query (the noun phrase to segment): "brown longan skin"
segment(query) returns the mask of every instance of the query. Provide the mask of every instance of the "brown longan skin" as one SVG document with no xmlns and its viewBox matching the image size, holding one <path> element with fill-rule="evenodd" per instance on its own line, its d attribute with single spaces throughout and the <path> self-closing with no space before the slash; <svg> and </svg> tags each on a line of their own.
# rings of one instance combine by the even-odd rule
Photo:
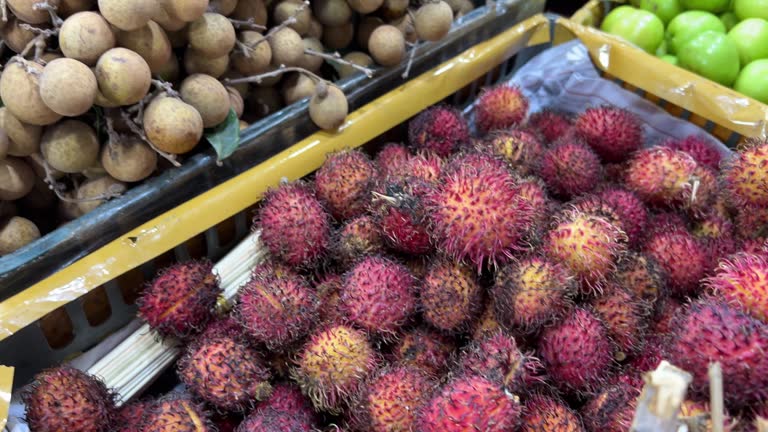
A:
<svg viewBox="0 0 768 432">
<path fill-rule="evenodd" d="M 95 75 L 88 66 L 76 60 L 67 58 L 60 58 L 47 63 L 40 78 L 40 94 L 44 103 L 55 112 L 63 116 L 75 117 L 84 114 L 93 106 L 98 86 Z"/>
<path fill-rule="evenodd" d="M 206 13 L 199 18 L 189 24 L 188 31 L 188 36 L 190 47 L 208 58 L 215 58 L 229 54 L 235 46 L 236 36 L 235 30 L 232 24 L 227 18 L 220 14 L 214 13 Z"/>
<path fill-rule="evenodd" d="M 161 79 L 167 82 L 175 83 L 179 79 L 181 71 L 180 66 L 179 60 L 175 53 L 172 52 L 170 57 L 167 63 L 156 72 L 157 76 Z"/>
<path fill-rule="evenodd" d="M 76 13 L 93 9 L 96 3 L 96 0 L 60 0 L 59 5 L 57 12 L 60 17 L 66 18 Z"/>
<path fill-rule="evenodd" d="M 411 14 L 407 14 L 399 18 L 391 21 L 390 20 L 389 24 L 399 29 L 404 36 L 406 41 L 411 43 L 415 43 L 418 41 L 418 37 L 415 31 Z"/>
<path fill-rule="evenodd" d="M 250 48 L 249 56 L 246 56 L 239 48 L 232 56 L 232 63 L 237 71 L 246 76 L 258 74 L 264 72 L 271 63 L 272 57 L 271 44 L 264 40 L 264 36 L 258 32 L 252 31 L 241 31 L 238 39 L 246 46 Z"/>
<path fill-rule="evenodd" d="M 320 128 L 326 130 L 334 130 L 341 126 L 344 122 L 348 113 L 348 103 L 344 94 L 339 88 L 334 85 L 323 84 L 318 86 L 316 92 L 311 99 L 309 105 L 309 112 L 311 120 Z M 326 89 L 326 94 L 322 94 L 322 89 L 323 85 Z"/>
<path fill-rule="evenodd" d="M 8 136 L 4 130 L 0 128 L 0 160 L 5 159 L 8 154 L 8 150 L 10 147 L 10 140 Z"/>
<path fill-rule="evenodd" d="M 83 183 L 77 190 L 75 199 L 82 200 L 76 204 L 79 211 L 79 215 L 83 215 L 88 213 L 107 201 L 104 199 L 84 201 L 85 199 L 98 197 L 104 195 L 110 195 L 121 194 L 127 189 L 125 184 L 109 176 L 104 176 L 99 178 L 91 179 Z"/>
<path fill-rule="evenodd" d="M 230 107 L 235 113 L 238 118 L 242 117 L 244 110 L 244 100 L 240 92 L 236 88 L 232 87 L 226 87 L 227 92 L 230 100 Z"/>
<path fill-rule="evenodd" d="M 191 22 L 200 18 L 207 11 L 209 4 L 209 0 L 159 0 L 160 5 L 173 16 L 185 22 Z"/>
<path fill-rule="evenodd" d="M 185 51 L 184 58 L 184 67 L 187 74 L 203 73 L 217 78 L 221 77 L 228 69 L 230 64 L 230 57 L 228 54 L 220 57 L 210 59 L 190 48 Z"/>
<path fill-rule="evenodd" d="M 342 50 L 349 46 L 354 38 L 354 23 L 349 22 L 337 27 L 324 27 L 323 32 L 323 37 L 322 41 L 324 46 L 332 50 Z"/>
<path fill-rule="evenodd" d="M 364 67 L 368 67 L 372 66 L 374 62 L 372 58 L 367 54 L 363 52 L 357 52 L 353 51 L 345 55 L 343 59 L 351 63 Z M 339 77 L 344 78 L 362 72 L 348 65 L 341 65 L 338 69 Z"/>
<path fill-rule="evenodd" d="M 40 140 L 42 133 L 42 127 L 24 123 L 19 120 L 5 107 L 0 107 L 0 127 L 5 131 L 8 136 L 10 141 L 8 151 L 8 155 L 21 157 L 31 155 L 38 152 L 40 147 Z"/>
<path fill-rule="evenodd" d="M 306 35 L 308 37 L 317 39 L 322 41 L 323 29 L 323 25 L 314 17 L 312 17 L 310 23 L 310 27 Z"/>
<path fill-rule="evenodd" d="M 203 134 L 203 121 L 201 115 L 195 108 L 179 99 L 161 95 L 154 98 L 146 108 L 144 112 L 143 121 L 144 130 L 148 138 L 153 145 L 162 151 L 174 154 L 181 154 L 189 152 L 197 145 Z"/>
<path fill-rule="evenodd" d="M 407 11 L 409 4 L 409 0 L 384 0 L 380 10 L 381 15 L 384 19 L 389 20 L 395 19 L 403 16 Z"/>
<path fill-rule="evenodd" d="M 103 53 L 115 47 L 116 39 L 107 21 L 98 13 L 86 11 L 73 14 L 64 21 L 59 34 L 59 45 L 62 52 L 66 57 L 78 60 L 89 66 L 94 66 Z"/>
<path fill-rule="evenodd" d="M 219 13 L 223 15 L 227 16 L 233 13 L 237 6 L 239 0 L 211 0 L 209 3 L 208 10 L 212 12 Z"/>
<path fill-rule="evenodd" d="M 208 128 L 216 126 L 225 120 L 229 112 L 230 102 L 228 93 L 225 87 L 216 79 L 208 75 L 202 74 L 194 74 L 186 78 L 182 83 L 180 89 L 180 93 L 182 100 L 196 109 L 202 118 L 204 127 Z"/>
<path fill-rule="evenodd" d="M 312 97 L 315 93 L 315 81 L 302 73 L 294 72 L 289 74 L 282 82 L 282 93 L 285 106 L 286 105 L 290 105 L 303 99 Z"/>
<path fill-rule="evenodd" d="M 188 23 L 178 18 L 171 14 L 161 5 L 157 8 L 151 19 L 153 21 L 160 25 L 166 32 L 176 32 L 181 30 L 185 28 Z"/>
<path fill-rule="evenodd" d="M 0 221 L 0 256 L 9 254 L 40 238 L 41 234 L 37 226 L 31 221 L 22 217 L 14 216 L 6 220 Z"/>
<path fill-rule="evenodd" d="M 314 0 L 312 5 L 315 17 L 323 26 L 339 26 L 350 21 L 352 17 L 352 10 L 346 0 Z"/>
<path fill-rule="evenodd" d="M 113 48 L 102 55 L 97 62 L 95 73 L 101 93 L 109 100 L 122 106 L 138 103 L 147 93 L 151 84 L 151 71 L 146 61 L 136 52 L 123 48 Z"/>
<path fill-rule="evenodd" d="M 14 157 L 7 157 L 0 161 L 0 200 L 13 201 L 21 198 L 28 194 L 34 186 L 35 176 L 34 172 L 24 160 Z"/>
<path fill-rule="evenodd" d="M 119 142 L 105 145 L 101 153 L 100 161 L 106 173 L 117 180 L 128 183 L 133 182 L 137 182 L 145 179 L 153 173 L 157 165 L 157 153 L 139 138 L 132 136 L 121 139 Z"/>
<path fill-rule="evenodd" d="M 283 28 L 273 34 L 268 40 L 270 45 L 272 56 L 272 65 L 277 66 L 281 65 L 290 66 L 296 66 L 300 64 L 304 54 L 304 46 L 301 36 L 294 30 L 290 28 Z"/>
<path fill-rule="evenodd" d="M 156 0 L 98 0 L 99 11 L 104 18 L 111 24 L 117 28 L 124 31 L 129 31 L 137 29 L 145 25 L 154 16 L 159 5 Z"/>
<path fill-rule="evenodd" d="M 309 30 L 312 13 L 310 7 L 303 7 L 303 3 L 302 0 L 283 0 L 275 5 L 273 13 L 273 22 L 277 24 L 281 24 L 290 17 L 294 15 L 296 22 L 288 26 L 293 29 L 302 36 L 306 34 Z M 299 8 L 303 8 L 300 12 L 296 13 Z"/>
<path fill-rule="evenodd" d="M 17 18 L 29 24 L 39 24 L 51 21 L 50 20 L 50 15 L 45 9 L 34 9 L 34 5 L 40 2 L 40 0 L 7 0 L 7 5 L 10 10 Z M 48 4 L 58 8 L 59 0 L 48 0 Z"/>
<path fill-rule="evenodd" d="M 312 72 L 318 72 L 324 63 L 324 59 L 316 55 L 304 54 L 299 66 L 304 68 Z M 322 53 L 324 52 L 324 48 L 322 44 L 318 39 L 306 37 L 303 40 L 304 49 Z"/>
<path fill-rule="evenodd" d="M 383 20 L 378 17 L 369 16 L 361 19 L 360 23 L 358 24 L 357 35 L 357 42 L 361 48 L 368 50 L 368 42 L 373 31 L 380 26 L 385 24 Z"/>
<path fill-rule="evenodd" d="M 9 48 L 16 53 L 20 53 L 25 48 L 27 44 L 35 38 L 36 34 L 29 30 L 25 29 L 20 26 L 23 22 L 10 15 L 8 21 L 2 29 L 2 39 Z"/>
<path fill-rule="evenodd" d="M 405 54 L 405 41 L 402 33 L 396 27 L 389 25 L 381 25 L 373 31 L 369 40 L 368 47 L 372 57 L 378 64 L 387 67 L 395 66 L 401 62 Z"/>
<path fill-rule="evenodd" d="M 361 14 L 369 14 L 377 10 L 383 4 L 383 0 L 347 0 L 351 8 L 357 12 Z"/>
<path fill-rule="evenodd" d="M 7 64 L 0 78 L 0 95 L 6 106 L 15 117 L 26 123 L 41 126 L 52 124 L 60 120 L 62 116 L 49 108 L 43 101 L 40 94 L 39 81 L 44 67 L 37 63 L 28 61 L 25 67 L 33 71 L 31 74 L 23 65 L 17 62 Z"/>
<path fill-rule="evenodd" d="M 253 116 L 254 120 L 259 119 L 279 110 L 283 107 L 283 98 L 279 91 L 276 87 L 266 86 L 262 86 L 253 89 L 246 101 L 247 112 Z"/>
<path fill-rule="evenodd" d="M 250 83 L 239 83 L 237 84 L 228 84 L 228 88 L 229 87 L 236 89 L 244 100 L 248 97 L 250 90 Z M 224 79 L 228 79 L 232 80 L 242 78 L 245 76 L 235 70 L 230 69 L 224 74 L 219 78 Z"/>
<path fill-rule="evenodd" d="M 140 55 L 149 65 L 151 73 L 156 74 L 165 66 L 170 59 L 171 55 L 171 45 L 165 30 L 157 23 L 150 20 L 146 25 L 138 29 L 131 31 L 119 31 L 117 34 L 117 41 L 118 45 L 133 51 Z"/>
<path fill-rule="evenodd" d="M 267 23 L 267 10 L 263 0 L 240 0 L 238 3 L 234 11 L 231 15 L 231 17 L 238 20 L 247 21 L 252 19 L 255 25 L 265 26 Z"/>
<path fill-rule="evenodd" d="M 53 168 L 66 173 L 78 173 L 96 164 L 99 152 L 99 143 L 94 129 L 84 122 L 69 119 L 61 122 L 46 129 L 41 139 L 41 151 L 46 162 Z"/>
<path fill-rule="evenodd" d="M 423 40 L 430 41 L 437 41 L 443 38 L 450 30 L 453 19 L 453 12 L 450 6 L 444 1 L 424 3 L 415 13 L 414 27 L 418 37 Z"/>
</svg>

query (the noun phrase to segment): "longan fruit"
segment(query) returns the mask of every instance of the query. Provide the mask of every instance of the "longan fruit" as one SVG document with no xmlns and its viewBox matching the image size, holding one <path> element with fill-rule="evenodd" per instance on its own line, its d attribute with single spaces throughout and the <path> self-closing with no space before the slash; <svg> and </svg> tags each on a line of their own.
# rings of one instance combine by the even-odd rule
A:
<svg viewBox="0 0 768 432">
<path fill-rule="evenodd" d="M 264 26 L 267 24 L 267 10 L 263 0 L 240 0 L 231 16 L 235 19 L 244 21 L 253 20 L 254 24 Z"/>
<path fill-rule="evenodd" d="M 170 58 L 156 73 L 158 77 L 164 81 L 169 82 L 175 82 L 179 79 L 180 73 L 180 66 L 178 58 L 175 53 L 171 52 Z"/>
<path fill-rule="evenodd" d="M 10 140 L 7 134 L 4 130 L 0 128 L 0 160 L 5 159 L 8 153 L 8 149 L 10 148 Z"/>
<path fill-rule="evenodd" d="M 409 0 L 384 0 L 382 5 L 379 11 L 384 19 L 390 20 L 395 19 L 401 17 L 406 14 L 409 4 Z"/>
<path fill-rule="evenodd" d="M 279 110 L 283 107 L 283 98 L 279 91 L 276 87 L 268 86 L 263 86 L 261 87 L 255 87 L 251 92 L 246 100 L 248 112 L 253 115 L 255 119 L 263 118 L 270 114 Z"/>
<path fill-rule="evenodd" d="M 79 173 L 96 163 L 99 151 L 99 142 L 95 130 L 86 123 L 76 120 L 65 120 L 46 129 L 41 139 L 41 152 L 46 162 L 53 168 L 66 173 Z"/>
<path fill-rule="evenodd" d="M 171 15 L 185 22 L 192 22 L 202 17 L 208 8 L 209 4 L 209 0 L 159 0 L 160 5 Z"/>
<path fill-rule="evenodd" d="M 242 131 L 248 128 L 249 126 L 249 125 L 246 121 L 242 120 L 239 120 L 239 130 Z"/>
<path fill-rule="evenodd" d="M 94 105 L 103 108 L 117 108 L 121 106 L 120 104 L 108 99 L 98 88 L 94 100 Z"/>
<path fill-rule="evenodd" d="M 238 118 L 242 117 L 244 110 L 244 100 L 242 96 L 238 90 L 233 87 L 226 87 L 226 88 L 230 102 L 230 107 L 235 113 Z"/>
<path fill-rule="evenodd" d="M 332 50 L 340 50 L 345 48 L 350 45 L 350 44 L 354 38 L 354 25 L 351 21 L 340 26 L 332 27 L 325 26 L 323 30 L 323 37 L 322 41 L 324 46 Z"/>
<path fill-rule="evenodd" d="M 155 14 L 151 17 L 151 21 L 153 21 L 160 25 L 162 28 L 168 32 L 173 32 L 181 30 L 185 28 L 188 23 L 176 17 L 170 13 L 161 5 L 158 8 L 157 6 Z"/>
<path fill-rule="evenodd" d="M 33 73 L 28 72 L 23 65 L 18 62 L 7 64 L 0 78 L 0 97 L 13 115 L 21 121 L 34 125 L 42 126 L 52 124 L 63 117 L 49 108 L 42 100 L 39 89 L 40 76 L 43 70 L 43 66 L 34 62 L 27 61 L 25 66 L 33 71 Z"/>
<path fill-rule="evenodd" d="M 383 0 L 347 0 L 347 1 L 352 9 L 361 14 L 369 14 L 377 10 L 383 4 Z"/>
<path fill-rule="evenodd" d="M 304 45 L 301 36 L 293 29 L 285 27 L 272 34 L 268 41 L 271 49 L 272 57 L 272 64 L 276 66 L 282 65 L 289 66 L 296 66 L 300 64 L 304 54 Z"/>
<path fill-rule="evenodd" d="M 461 17 L 471 12 L 475 9 L 475 5 L 469 0 L 459 0 L 458 5 L 458 10 L 454 10 L 454 17 L 457 18 Z M 453 5 L 452 8 L 453 10 Z"/>
<path fill-rule="evenodd" d="M 352 10 L 346 0 L 315 0 L 313 3 L 313 11 L 316 18 L 322 25 L 329 26 L 339 26 L 350 21 L 352 17 Z"/>
<path fill-rule="evenodd" d="M 182 154 L 191 151 L 199 142 L 203 133 L 203 120 L 200 114 L 194 107 L 179 99 L 163 95 L 159 95 L 153 99 L 144 111 L 143 126 L 148 139 L 161 151 L 174 154 Z"/>
<path fill-rule="evenodd" d="M 129 31 L 137 29 L 145 25 L 156 13 L 159 6 L 156 0 L 98 0 L 99 11 L 106 20 L 117 28 L 124 31 Z"/>
<path fill-rule="evenodd" d="M 21 198 L 29 193 L 32 189 L 34 184 L 35 176 L 34 172 L 24 160 L 14 157 L 7 157 L 0 161 L 0 200 L 12 201 Z"/>
<path fill-rule="evenodd" d="M 323 31 L 323 25 L 313 16 L 310 21 L 310 26 L 308 31 L 306 35 L 307 37 L 314 38 L 320 40 L 322 39 Z"/>
<path fill-rule="evenodd" d="M 301 35 L 305 34 L 309 31 L 311 16 L 311 10 L 305 6 L 302 0 L 282 0 L 274 6 L 273 15 L 273 22 L 276 24 L 280 24 L 289 18 L 293 16 L 296 21 L 288 26 Z M 301 11 L 297 13 L 297 12 L 301 7 Z"/>
<path fill-rule="evenodd" d="M 88 66 L 76 60 L 68 58 L 60 58 L 52 61 L 46 65 L 40 77 L 40 94 L 43 101 L 51 110 L 63 116 L 75 117 L 84 114 L 93 106 L 98 86 L 95 75 Z"/>
<path fill-rule="evenodd" d="M 221 14 L 227 16 L 233 13 L 238 4 L 238 0 L 210 0 L 208 8 L 208 11 Z M 242 1 L 248 1 L 244 0 Z"/>
<path fill-rule="evenodd" d="M 46 173 L 45 160 L 41 153 L 35 153 L 23 159 L 31 167 L 38 179 L 44 179 L 49 176 L 56 180 L 60 179 L 67 174 L 55 169 L 49 165 L 47 167 L 48 171 Z"/>
<path fill-rule="evenodd" d="M 361 19 L 358 25 L 357 32 L 357 42 L 359 46 L 363 49 L 368 49 L 368 43 L 371 34 L 374 30 L 380 26 L 385 24 L 383 20 L 378 17 L 368 16 Z"/>
<path fill-rule="evenodd" d="M 188 33 L 187 29 L 189 24 L 185 24 L 180 30 L 172 31 L 166 29 L 166 34 L 170 42 L 173 49 L 184 48 L 188 46 Z"/>
<path fill-rule="evenodd" d="M 203 73 L 217 78 L 221 77 L 228 69 L 230 62 L 230 58 L 229 54 L 215 58 L 208 58 L 188 47 L 184 54 L 184 67 L 187 74 Z"/>
<path fill-rule="evenodd" d="M 101 164 L 106 172 L 112 177 L 119 181 L 128 182 L 138 182 L 150 176 L 154 171 L 157 165 L 157 153 L 138 137 L 132 136 L 122 139 L 118 142 L 105 145 L 101 153 Z"/>
<path fill-rule="evenodd" d="M 399 29 L 404 36 L 406 41 L 412 43 L 416 43 L 418 39 L 413 23 L 412 14 L 407 14 L 399 18 L 391 21 L 390 20 L 389 24 Z"/>
<path fill-rule="evenodd" d="M 131 31 L 121 31 L 117 32 L 117 41 L 118 45 L 133 51 L 140 55 L 149 65 L 151 73 L 156 74 L 165 66 L 170 59 L 171 55 L 171 45 L 166 33 L 158 23 L 150 20 L 146 25 L 138 29 Z"/>
<path fill-rule="evenodd" d="M 22 157 L 31 155 L 39 151 L 42 132 L 42 127 L 25 123 L 21 121 L 16 117 L 5 107 L 0 107 L 0 126 L 9 137 L 9 145 L 8 154 L 12 156 L 17 156 Z"/>
<path fill-rule="evenodd" d="M 287 75 L 285 79 L 282 83 L 282 92 L 285 105 L 290 105 L 302 99 L 312 97 L 315 93 L 315 81 L 302 73 L 294 72 Z"/>
<path fill-rule="evenodd" d="M 102 177 L 108 174 L 107 173 L 100 160 L 99 161 L 97 157 L 97 161 L 92 165 L 82 171 L 81 173 L 85 178 L 90 179 L 94 179 Z"/>
<path fill-rule="evenodd" d="M 139 102 L 147 93 L 151 84 L 151 73 L 149 65 L 138 53 L 125 48 L 113 48 L 104 53 L 97 62 L 95 74 L 99 85 L 99 89 L 106 98 L 120 105 L 130 105 Z"/>
<path fill-rule="evenodd" d="M 272 52 L 270 44 L 265 40 L 263 35 L 254 31 L 242 31 L 239 36 L 240 42 L 250 48 L 248 57 L 239 48 L 233 53 L 231 61 L 239 73 L 248 76 L 258 74 L 264 72 L 270 64 L 272 57 Z"/>
<path fill-rule="evenodd" d="M 2 36 L 6 46 L 8 46 L 13 52 L 20 53 L 37 35 L 37 34 L 29 30 L 22 28 L 21 25 L 25 23 L 17 19 L 10 14 L 8 21 L 2 30 Z M 39 25 L 35 27 L 48 27 L 43 25 Z"/>
<path fill-rule="evenodd" d="M 76 199 L 82 200 L 76 204 L 81 215 L 86 214 L 106 202 L 106 199 L 91 199 L 97 197 L 109 195 L 114 196 L 121 194 L 127 189 L 125 184 L 109 176 L 102 177 L 88 180 L 78 187 L 76 194 Z"/>
<path fill-rule="evenodd" d="M 37 226 L 31 221 L 22 217 L 15 216 L 5 221 L 0 223 L 0 255 L 4 255 L 9 254 L 40 238 L 41 234 Z"/>
<path fill-rule="evenodd" d="M 234 27 L 227 17 L 216 13 L 204 13 L 201 17 L 190 23 L 188 31 L 188 36 L 190 47 L 194 49 L 206 57 L 213 58 L 228 54 L 235 47 L 236 36 Z"/>
<path fill-rule="evenodd" d="M 375 29 L 372 33 L 369 40 L 368 47 L 370 54 L 377 63 L 383 66 L 388 67 L 399 64 L 402 60 L 405 54 L 405 42 L 402 32 L 395 27 L 390 25 L 382 25 Z"/>
<path fill-rule="evenodd" d="M 437 41 L 443 38 L 450 30 L 453 19 L 453 12 L 450 6 L 444 1 L 429 2 L 422 5 L 415 13 L 414 27 L 418 37 L 423 40 L 430 41 Z"/>
<path fill-rule="evenodd" d="M 321 82 L 316 85 L 316 90 L 309 103 L 309 112 L 311 120 L 320 128 L 326 130 L 334 130 L 341 126 L 345 120 L 348 113 L 348 102 L 343 92 L 336 85 L 329 85 L 325 82 Z"/>
<path fill-rule="evenodd" d="M 241 96 L 244 100 L 248 97 L 250 89 L 249 83 L 239 83 L 237 84 L 228 84 L 228 88 L 229 87 L 233 88 L 238 91 Z M 244 75 L 235 70 L 229 70 L 221 76 L 221 79 L 229 79 L 233 80 L 244 77 Z"/>
<path fill-rule="evenodd" d="M 40 57 L 41 63 L 46 65 L 54 60 L 62 58 L 66 58 L 63 55 L 55 52 L 44 52 Z"/>
<path fill-rule="evenodd" d="M 270 76 L 262 79 L 260 83 L 254 83 L 256 87 L 264 86 L 269 87 L 277 85 L 283 78 L 283 74 L 275 74 L 277 75 Z M 275 72 L 278 68 L 278 66 L 271 64 L 264 73 Z"/>
<path fill-rule="evenodd" d="M 11 11 L 16 17 L 25 22 L 31 24 L 39 24 L 51 21 L 50 20 L 50 15 L 46 9 L 35 9 L 34 5 L 41 2 L 38 0 L 7 0 L 7 5 Z M 58 8 L 59 0 L 48 0 L 48 4 Z"/>
<path fill-rule="evenodd" d="M 60 0 L 57 12 L 58 15 L 64 18 L 68 17 L 76 13 L 91 10 L 95 6 L 96 0 Z"/>
<path fill-rule="evenodd" d="M 323 58 L 316 55 L 304 54 L 299 66 L 304 68 L 312 72 L 317 72 L 322 67 L 324 60 Z M 316 52 L 323 53 L 324 48 L 321 42 L 314 38 L 307 37 L 303 39 L 304 50 L 311 50 Z"/>
<path fill-rule="evenodd" d="M 62 25 L 59 34 L 59 45 L 62 52 L 66 57 L 78 60 L 89 66 L 94 66 L 102 54 L 116 46 L 116 38 L 107 21 L 98 13 L 86 11 L 76 13 L 67 18 Z"/>
<path fill-rule="evenodd" d="M 349 62 L 363 67 L 367 67 L 372 66 L 374 62 L 372 58 L 367 54 L 363 52 L 357 52 L 353 51 L 345 55 L 343 59 Z M 344 78 L 361 72 L 348 65 L 339 65 L 338 71 L 340 78 Z"/>
<path fill-rule="evenodd" d="M 57 210 L 57 216 L 64 221 L 70 221 L 76 219 L 83 215 L 79 208 L 77 202 L 72 202 L 60 200 Z"/>
<path fill-rule="evenodd" d="M 208 75 L 202 74 L 195 74 L 189 76 L 183 81 L 179 90 L 182 100 L 196 109 L 202 118 L 204 127 L 208 128 L 216 126 L 225 120 L 229 112 L 230 103 L 229 96 L 225 87 L 216 79 Z"/>
</svg>

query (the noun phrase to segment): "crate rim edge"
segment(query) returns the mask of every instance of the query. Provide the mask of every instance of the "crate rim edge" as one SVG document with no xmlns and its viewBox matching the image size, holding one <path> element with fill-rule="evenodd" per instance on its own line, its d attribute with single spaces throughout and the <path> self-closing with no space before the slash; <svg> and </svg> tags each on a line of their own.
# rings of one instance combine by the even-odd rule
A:
<svg viewBox="0 0 768 432">
<path fill-rule="evenodd" d="M 338 133 L 319 131 L 233 178 L 133 229 L 79 260 L 0 303 L 0 342 L 60 307 L 84 295 L 105 283 L 141 265 L 258 202 L 265 191 L 277 185 L 284 178 L 291 180 L 301 178 L 317 169 L 322 163 L 327 153 L 352 147 L 346 143 L 353 142 L 359 146 L 451 94 L 456 89 L 470 83 L 487 72 L 489 64 L 498 64 L 515 54 L 521 47 L 548 42 L 551 22 L 544 14 L 536 14 L 490 39 L 474 46 L 397 87 L 351 113 Z M 299 159 L 306 163 L 295 163 Z"/>
</svg>

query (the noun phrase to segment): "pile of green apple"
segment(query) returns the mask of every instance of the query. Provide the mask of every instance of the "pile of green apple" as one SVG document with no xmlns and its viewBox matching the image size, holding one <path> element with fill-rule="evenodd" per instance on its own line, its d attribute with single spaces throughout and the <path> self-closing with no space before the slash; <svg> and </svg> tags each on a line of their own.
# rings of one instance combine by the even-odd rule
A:
<svg viewBox="0 0 768 432">
<path fill-rule="evenodd" d="M 768 0 L 632 0 L 630 5 L 623 5 L 614 9 L 606 16 L 601 25 L 601 30 L 619 36 L 642 49 L 663 59 L 742 93 L 764 103 L 768 103 Z"/>
</svg>

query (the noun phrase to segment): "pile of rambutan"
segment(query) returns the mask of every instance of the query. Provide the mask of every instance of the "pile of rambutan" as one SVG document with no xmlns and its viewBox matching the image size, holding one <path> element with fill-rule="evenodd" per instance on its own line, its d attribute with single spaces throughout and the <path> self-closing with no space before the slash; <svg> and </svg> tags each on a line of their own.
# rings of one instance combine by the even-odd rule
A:
<svg viewBox="0 0 768 432">
<path fill-rule="evenodd" d="M 580 113 L 528 112 L 529 102 L 517 87 L 503 85 L 485 90 L 476 102 L 473 129 L 460 111 L 445 105 L 431 107 L 411 120 L 403 144 L 389 143 L 378 152 L 350 149 L 331 154 L 314 176 L 277 186 L 265 195 L 253 223 L 270 257 L 253 270 L 230 311 L 215 309 L 221 290 L 210 263 L 193 261 L 173 265 L 158 275 L 140 298 L 140 315 L 160 336 L 180 340 L 184 354 L 176 369 L 185 391 L 157 399 L 143 398 L 118 409 L 110 391 L 96 379 L 65 368 L 42 373 L 25 397 L 32 432 L 57 430 L 208 431 L 223 417 L 238 431 L 539 431 L 608 432 L 629 430 L 645 374 L 665 359 L 695 377 L 680 417 L 698 416 L 708 426 L 708 365 L 721 363 L 729 430 L 750 426 L 756 414 L 768 409 L 768 141 L 752 141 L 726 157 L 701 136 L 650 144 L 640 118 L 627 110 L 601 105 Z"/>
</svg>

